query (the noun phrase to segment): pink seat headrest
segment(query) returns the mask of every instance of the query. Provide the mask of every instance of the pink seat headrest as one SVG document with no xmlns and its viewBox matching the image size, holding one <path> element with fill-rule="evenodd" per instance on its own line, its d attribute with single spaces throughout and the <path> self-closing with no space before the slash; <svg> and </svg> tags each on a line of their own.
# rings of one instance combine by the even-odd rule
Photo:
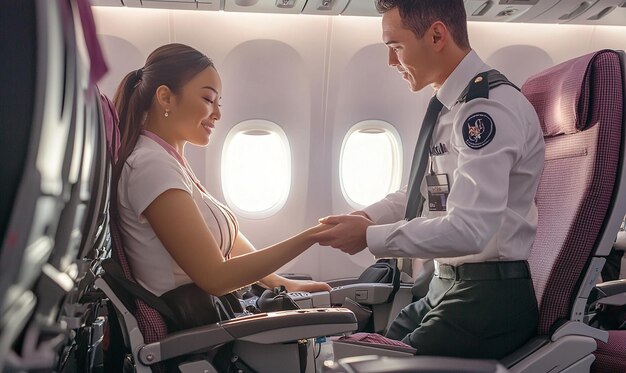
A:
<svg viewBox="0 0 626 373">
<path fill-rule="evenodd" d="M 543 132 L 545 137 L 550 137 L 562 134 L 569 134 L 584 130 L 593 125 L 593 123 L 588 123 L 591 107 L 591 82 L 593 78 L 592 62 L 599 55 L 606 53 L 614 53 L 613 51 L 603 50 L 564 62 L 529 78 L 522 87 L 522 92 L 528 99 L 534 107 L 539 117 Z"/>
</svg>

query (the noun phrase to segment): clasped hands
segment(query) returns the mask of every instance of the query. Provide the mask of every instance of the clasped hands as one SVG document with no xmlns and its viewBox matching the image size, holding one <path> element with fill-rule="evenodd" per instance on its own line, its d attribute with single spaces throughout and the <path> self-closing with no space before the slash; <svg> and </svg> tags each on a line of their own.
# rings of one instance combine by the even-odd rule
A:
<svg viewBox="0 0 626 373">
<path fill-rule="evenodd" d="M 366 234 L 367 228 L 374 224 L 363 212 L 356 212 L 349 215 L 336 215 L 323 218 L 319 220 L 325 230 L 315 234 L 311 237 L 322 246 L 330 246 L 351 255 L 357 254 L 367 247 Z"/>
</svg>

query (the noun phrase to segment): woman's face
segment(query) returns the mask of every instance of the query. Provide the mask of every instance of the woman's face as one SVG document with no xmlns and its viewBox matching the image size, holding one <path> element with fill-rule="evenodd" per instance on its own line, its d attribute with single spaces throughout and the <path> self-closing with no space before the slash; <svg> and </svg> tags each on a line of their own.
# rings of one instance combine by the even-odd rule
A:
<svg viewBox="0 0 626 373">
<path fill-rule="evenodd" d="M 175 95 L 175 104 L 171 109 L 173 118 L 179 126 L 176 131 L 181 138 L 195 145 L 204 146 L 209 143 L 209 139 L 216 122 L 221 118 L 220 105 L 222 87 L 219 75 L 214 67 L 208 67 L 199 73 L 183 86 L 180 92 Z"/>
</svg>

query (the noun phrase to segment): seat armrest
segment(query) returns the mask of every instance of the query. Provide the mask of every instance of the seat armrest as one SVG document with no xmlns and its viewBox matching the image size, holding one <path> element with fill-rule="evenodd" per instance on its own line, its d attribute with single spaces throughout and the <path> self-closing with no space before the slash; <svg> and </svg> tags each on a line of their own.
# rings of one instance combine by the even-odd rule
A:
<svg viewBox="0 0 626 373">
<path fill-rule="evenodd" d="M 507 368 L 509 368 L 518 363 L 538 350 L 545 345 L 549 343 L 549 339 L 546 337 L 534 337 L 527 342 L 521 347 L 515 350 L 512 354 L 508 355 L 499 362 Z"/>
<path fill-rule="evenodd" d="M 340 278 L 342 279 L 337 279 L 326 281 L 327 284 L 333 288 L 348 285 L 357 283 L 358 278 Z"/>
<path fill-rule="evenodd" d="M 235 338 L 223 329 L 218 323 L 186 330 L 170 334 L 165 338 L 160 341 L 143 346 L 139 352 L 139 358 L 143 364 L 150 365 L 176 357 L 192 353 L 207 351 L 213 348 L 235 340 Z"/>
<path fill-rule="evenodd" d="M 302 309 L 315 308 L 326 308 L 331 306 L 330 299 L 330 293 L 327 291 L 323 291 L 319 292 L 290 292 L 286 294 Z"/>
<path fill-rule="evenodd" d="M 353 331 L 357 329 L 357 321 L 355 316 L 350 310 L 343 308 L 314 308 L 266 313 L 264 317 L 239 318 L 219 323 L 235 339 L 264 344 L 282 343 L 312 337 L 332 335 Z"/>
<path fill-rule="evenodd" d="M 388 283 L 357 283 L 355 284 L 346 285 L 333 288 L 330 292 L 330 299 L 331 305 L 340 305 L 344 303 L 345 298 L 349 298 L 361 304 L 371 305 L 387 303 L 387 301 L 393 289 L 393 285 Z"/>
<path fill-rule="evenodd" d="M 626 305 L 626 280 L 615 280 L 606 282 L 596 285 L 597 295 L 597 299 L 594 304 L 602 305 L 606 305 L 621 306 Z"/>
<path fill-rule="evenodd" d="M 264 344 L 269 344 L 287 342 L 313 337 L 330 335 L 353 331 L 357 329 L 357 322 L 353 313 L 347 309 L 339 308 L 321 308 L 315 309 L 271 312 L 247 316 L 171 334 L 163 340 L 143 346 L 139 352 L 139 358 L 144 365 L 151 365 L 169 359 L 191 353 L 205 351 L 235 340 L 240 340 Z"/>
<path fill-rule="evenodd" d="M 572 336 L 580 336 L 593 338 L 600 341 L 607 342 L 608 338 L 608 332 L 606 331 L 595 328 L 581 322 L 573 321 L 566 321 L 559 326 L 552 334 L 550 338 L 553 343 L 563 337 Z"/>
<path fill-rule="evenodd" d="M 601 283 L 596 285 L 596 289 L 598 290 L 599 294 L 598 293 L 599 298 L 611 296 L 621 293 L 626 293 L 626 278 L 621 280 L 609 281 Z"/>
</svg>

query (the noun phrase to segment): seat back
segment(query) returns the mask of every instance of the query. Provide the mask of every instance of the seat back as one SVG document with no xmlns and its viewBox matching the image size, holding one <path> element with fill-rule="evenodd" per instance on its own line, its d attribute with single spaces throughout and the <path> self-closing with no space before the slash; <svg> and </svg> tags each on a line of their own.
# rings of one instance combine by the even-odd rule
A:
<svg viewBox="0 0 626 373">
<path fill-rule="evenodd" d="M 619 224 L 615 215 L 618 208 L 624 216 L 624 206 L 615 204 L 621 176 L 623 125 L 623 84 L 619 53 L 606 50 L 567 61 L 529 79 L 521 89 L 539 114 L 546 145 L 545 165 L 536 198 L 539 216 L 537 234 L 529 261 L 539 307 L 538 335 L 548 335 L 559 320 L 582 320 L 577 298 L 587 297 L 590 290 L 584 283 L 593 255 L 606 255 L 610 249 L 604 236 L 615 237 Z M 597 278 L 597 274 L 591 273 L 592 279 Z"/>
<path fill-rule="evenodd" d="M 529 262 L 539 308 L 538 336 L 502 361 L 515 372 L 530 372 L 571 370 L 588 371 L 594 359 L 592 354 L 596 347 L 595 339 L 606 340 L 608 333 L 589 327 L 583 321 L 588 296 L 598 278 L 613 244 L 626 208 L 626 173 L 624 169 L 625 149 L 624 116 L 624 84 L 621 63 L 623 52 L 601 50 L 560 64 L 528 79 L 521 89 L 538 113 L 546 146 L 544 170 L 539 184 L 536 199 L 538 211 L 537 235 L 530 255 Z"/>
<path fill-rule="evenodd" d="M 163 340 L 168 334 L 167 327 L 165 321 L 159 312 L 149 306 L 141 299 L 132 295 L 122 286 L 116 286 L 115 281 L 106 281 L 120 301 L 114 306 L 118 310 L 123 307 L 131 314 L 120 314 L 118 318 L 122 324 L 125 343 L 129 349 L 134 350 L 144 343 L 148 344 Z M 112 166 L 117 159 L 117 155 L 120 143 L 119 119 L 113 103 L 102 93 L 101 98 L 106 138 L 107 159 L 111 161 Z M 121 232 L 116 217 L 111 214 L 109 225 L 111 244 L 111 257 L 121 268 L 123 274 L 126 279 L 136 283 L 124 250 Z M 156 372 L 162 372 L 166 370 L 164 364 L 156 364 L 147 369 Z M 139 329 L 141 337 L 131 336 L 125 333 L 135 327 Z M 110 188 L 117 188 L 117 184 L 113 179 Z M 110 201 L 108 206 L 109 210 L 116 201 Z M 111 195 L 110 189 L 107 195 Z"/>
<path fill-rule="evenodd" d="M 5 30 L 0 35 L 3 60 L 2 86 L 16 89 L 5 89 L 1 96 L 0 120 L 6 133 L 2 138 L 2 200 L 0 218 L 2 237 L 0 252 L 0 370 L 4 364 L 8 351 L 32 314 L 37 300 L 32 289 L 53 250 L 60 215 L 67 202 L 68 178 L 64 170 L 71 161 L 68 156 L 69 139 L 75 128 L 72 118 L 75 89 L 72 56 L 64 53 L 72 42 L 66 39 L 63 26 L 61 4 L 57 2 L 28 0 L 24 1 L 13 0 L 3 3 L 0 23 Z"/>
<path fill-rule="evenodd" d="M 7 65 L 0 79 L 4 87 L 16 87 L 3 92 L 0 120 L 9 132 L 2 139 L 3 172 L 2 192 L 11 197 L 0 205 L 0 229 L 2 240 L 0 251 L 0 371 L 5 366 L 10 370 L 53 369 L 70 328 L 75 329 L 85 320 L 80 312 L 60 312 L 77 299 L 69 297 L 78 279 L 85 275 L 89 267 L 77 264 L 79 247 L 87 220 L 91 218 L 87 211 L 87 204 L 92 198 L 93 171 L 98 168 L 95 153 L 102 138 L 99 132 L 99 113 L 93 83 L 102 74 L 90 77 L 94 67 L 107 68 L 101 61 L 93 59 L 90 53 L 80 53 L 80 43 L 95 30 L 77 26 L 91 16 L 89 3 L 84 0 L 68 1 L 12 0 L 3 5 L 0 22 L 6 29 L 2 34 L 3 63 Z"/>
<path fill-rule="evenodd" d="M 596 373 L 613 372 L 626 373 L 626 330 L 610 330 L 608 341 L 597 341 L 597 349 L 594 353 L 596 359 L 593 364 L 591 371 Z M 615 248 L 619 250 L 624 250 L 624 240 L 623 227 L 623 222 L 616 240 Z M 620 55 L 622 74 L 622 78 L 623 86 L 626 87 L 626 54 L 622 53 Z M 622 112 L 625 128 L 626 126 L 626 115 Z M 626 108 L 626 93 L 624 96 L 624 108 Z M 624 271 L 623 262 L 622 264 L 622 274 Z M 611 255 L 615 255 L 614 251 Z"/>
</svg>

